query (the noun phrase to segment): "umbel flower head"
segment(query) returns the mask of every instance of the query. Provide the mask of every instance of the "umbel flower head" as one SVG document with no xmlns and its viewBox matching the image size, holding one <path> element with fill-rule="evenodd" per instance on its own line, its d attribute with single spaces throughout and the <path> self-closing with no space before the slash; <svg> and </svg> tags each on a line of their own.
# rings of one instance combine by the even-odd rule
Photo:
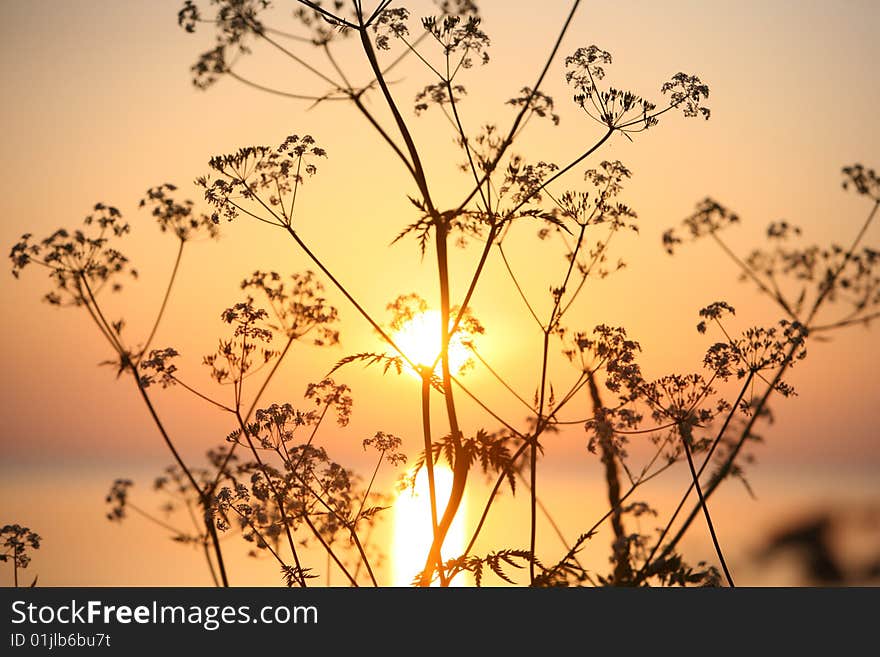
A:
<svg viewBox="0 0 880 657">
<path fill-rule="evenodd" d="M 709 96 L 709 88 L 697 76 L 679 72 L 661 86 L 660 93 L 669 98 L 666 107 L 658 109 L 658 105 L 630 91 L 608 86 L 603 88 L 601 82 L 606 78 L 606 67 L 612 63 L 612 57 L 610 53 L 594 45 L 579 48 L 565 60 L 567 82 L 576 89 L 574 100 L 589 117 L 610 129 L 618 130 L 626 134 L 643 131 L 657 124 L 660 115 L 672 109 L 680 109 L 686 117 L 701 116 L 708 120 L 711 111 L 701 103 Z"/>
<path fill-rule="evenodd" d="M 35 550 L 40 548 L 41 537 L 29 528 L 16 524 L 7 524 L 0 529 L 0 562 L 12 561 L 17 568 L 27 568 L 31 558 L 28 553 L 29 549 Z"/>
<path fill-rule="evenodd" d="M 54 288 L 44 296 L 44 300 L 53 305 L 82 305 L 88 302 L 88 298 L 95 295 L 108 285 L 114 292 L 122 289 L 121 279 L 125 276 L 137 277 L 137 271 L 129 267 L 129 259 L 111 245 L 111 240 L 125 235 L 130 229 L 129 224 L 122 221 L 122 215 L 117 208 L 100 203 L 94 205 L 94 212 L 83 219 L 83 228 L 71 231 L 61 228 L 42 240 L 36 241 L 30 233 L 24 234 L 12 248 L 10 255 L 13 265 L 12 273 L 17 279 L 22 270 L 30 264 L 39 265 L 47 269 Z"/>
<path fill-rule="evenodd" d="M 219 233 L 217 225 L 208 215 L 194 213 L 194 202 L 188 199 L 181 202 L 176 201 L 171 194 L 178 189 L 175 185 L 167 183 L 150 188 L 139 204 L 139 208 L 149 208 L 151 214 L 156 220 L 162 232 L 171 232 L 182 242 L 190 241 L 198 232 L 204 231 L 212 238 L 216 238 Z"/>
<path fill-rule="evenodd" d="M 212 181 L 208 175 L 197 178 L 195 183 L 204 189 L 205 199 L 216 209 L 210 218 L 217 224 L 221 217 L 231 221 L 243 213 L 269 224 L 290 227 L 292 220 L 297 187 L 305 182 L 305 175 L 312 176 L 318 171 L 314 158 L 326 157 L 326 151 L 317 145 L 311 135 L 290 135 L 278 147 L 254 146 L 244 147 L 233 153 L 212 157 L 208 164 L 218 177 Z"/>
</svg>

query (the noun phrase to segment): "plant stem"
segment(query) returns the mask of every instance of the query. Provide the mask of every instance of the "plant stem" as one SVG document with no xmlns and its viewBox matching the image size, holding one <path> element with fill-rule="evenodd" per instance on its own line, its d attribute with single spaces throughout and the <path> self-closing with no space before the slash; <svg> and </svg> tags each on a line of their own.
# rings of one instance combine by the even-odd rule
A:
<svg viewBox="0 0 880 657">
<path fill-rule="evenodd" d="M 502 158 L 513 142 L 519 126 L 529 111 L 532 103 L 558 51 L 579 6 L 581 0 L 574 0 L 572 7 L 535 84 L 532 88 L 529 97 L 523 105 L 516 117 L 507 135 L 501 145 L 493 161 L 486 167 L 486 171 L 483 177 L 460 205 L 456 214 L 460 213 L 477 193 L 481 187 L 496 169 Z"/>
<path fill-rule="evenodd" d="M 430 584 L 430 571 L 434 563 L 442 564 L 441 547 L 461 503 L 467 483 L 469 465 L 465 457 L 462 442 L 462 435 L 459 425 L 453 395 L 448 351 L 450 335 L 450 303 L 447 246 L 447 225 L 439 221 L 435 226 L 437 256 L 441 303 L 441 361 L 443 390 L 454 453 L 453 478 L 450 494 L 442 517 L 439 523 L 436 537 L 432 544 L 428 560 L 420 582 L 421 587 Z"/>
<path fill-rule="evenodd" d="M 280 521 L 283 525 L 290 549 L 297 569 L 300 576 L 300 585 L 306 588 L 306 584 L 301 565 L 287 518 L 283 498 L 269 473 L 267 468 L 254 444 L 249 431 L 243 418 L 237 409 L 235 414 L 242 434 L 245 438 L 252 453 L 264 477 L 274 496 L 280 515 Z"/>
<path fill-rule="evenodd" d="M 179 268 L 181 261 L 185 243 L 183 239 L 180 239 L 177 253 L 168 285 L 152 328 L 143 346 L 139 352 L 136 360 L 139 361 L 147 351 L 157 331 L 166 309 Z"/>
<path fill-rule="evenodd" d="M 534 435 L 530 437 L 530 457 L 529 461 L 530 473 L 530 551 L 531 557 L 529 565 L 530 584 L 534 585 L 535 571 L 535 563 L 537 504 L 537 474 L 538 438 L 543 430 L 543 419 L 547 374 L 550 329 L 544 328 L 543 335 L 541 377 L 539 392 L 540 397 L 537 412 L 536 427 Z M 548 326 L 552 324 L 552 313 Z"/>
<path fill-rule="evenodd" d="M 607 141 L 613 133 L 614 129 L 610 129 L 600 140 L 578 158 L 538 187 L 522 200 L 520 204 L 506 215 L 502 220 L 497 220 L 493 222 L 482 253 L 468 288 L 450 332 L 451 334 L 456 331 L 467 309 L 481 275 L 493 243 L 501 227 L 529 200 L 551 182 L 568 171 L 593 153 Z M 458 209 L 457 213 L 461 212 L 471 197 Z"/>
<path fill-rule="evenodd" d="M 425 464 L 428 476 L 429 493 L 432 529 L 432 540 L 436 541 L 438 537 L 438 524 L 436 491 L 430 419 L 430 392 L 432 372 L 423 366 L 420 372 L 422 381 L 421 392 L 422 419 L 425 457 Z M 441 568 L 442 564 L 438 563 L 436 567 Z"/>
<path fill-rule="evenodd" d="M 349 530 L 350 536 L 357 548 L 362 561 L 365 565 L 374 587 L 379 587 L 364 549 L 357 535 L 355 525 L 362 509 L 363 504 L 353 522 L 348 522 L 325 500 L 312 489 L 305 478 L 300 474 L 295 474 L 302 484 L 328 512 L 337 518 L 341 524 Z M 350 574 L 346 568 L 336 556 L 329 544 L 324 541 L 323 536 L 315 535 L 328 552 L 328 564 L 331 557 L 339 565 L 344 574 L 348 577 L 353 586 L 357 587 L 356 575 Z M 307 517 L 307 511 L 303 512 L 308 526 L 314 533 L 318 531 Z M 324 494 L 328 493 L 326 487 L 321 484 Z"/>
<path fill-rule="evenodd" d="M 617 465 L 617 457 L 614 451 L 613 440 L 613 429 L 601 414 L 604 407 L 596 381 L 594 373 L 589 372 L 589 389 L 594 411 L 594 416 L 598 418 L 597 433 L 599 437 L 599 444 L 605 469 L 605 478 L 611 511 L 611 523 L 614 534 L 612 549 L 615 565 L 613 578 L 616 585 L 627 585 L 632 583 L 632 572 L 628 537 L 623 524 L 621 506 L 622 502 L 619 473 Z"/>
<path fill-rule="evenodd" d="M 866 220 L 846 253 L 842 262 L 832 274 L 814 303 L 810 312 L 805 321 L 805 325 L 809 326 L 827 297 L 834 288 L 837 280 L 844 269 L 852 257 L 855 251 L 876 215 L 880 204 L 880 199 L 873 206 Z"/>
<path fill-rule="evenodd" d="M 750 369 L 747 377 L 728 413 L 697 473 L 698 478 L 702 475 L 723 437 L 754 377 L 755 371 Z M 652 560 L 672 526 L 674 522 L 687 500 L 690 493 L 694 488 L 694 484 L 692 480 L 688 487 L 648 556 L 636 577 L 637 581 L 641 580 L 645 569 Z"/>
<path fill-rule="evenodd" d="M 708 499 L 728 474 L 737 456 L 748 438 L 755 423 L 763 411 L 769 399 L 783 375 L 790 365 L 795 354 L 800 345 L 796 343 L 791 346 L 772 380 L 754 409 L 751 418 L 742 432 L 739 439 L 717 473 L 712 479 L 704 492 L 704 498 Z M 875 217 L 880 206 L 880 201 L 876 201 L 864 223 L 855 237 L 842 262 L 832 274 L 822 291 L 814 303 L 805 321 L 809 334 L 809 326 L 834 286 L 839 276 L 855 251 Z M 691 511 L 680 529 L 663 550 L 658 558 L 663 559 L 672 551 L 685 534 L 700 510 L 699 503 Z M 651 559 L 640 570 L 645 571 Z"/>
<path fill-rule="evenodd" d="M 383 139 L 392 149 L 410 173 L 411 175 L 415 176 L 415 171 L 412 165 L 400 148 L 392 139 L 373 116 L 366 108 L 359 96 L 354 96 L 353 101 L 356 107 L 369 122 L 377 131 Z"/>
<path fill-rule="evenodd" d="M 385 342 L 390 346 L 412 367 L 417 370 L 418 366 L 410 360 L 402 350 L 398 347 L 394 341 L 357 301 L 326 267 L 323 263 L 309 248 L 292 227 L 286 225 L 285 228 L 297 244 L 330 280 L 334 285 L 367 321 L 380 335 Z"/>
<path fill-rule="evenodd" d="M 746 441 L 750 437 L 753 426 L 762 412 L 785 371 L 787 370 L 799 345 L 795 344 L 791 347 L 772 380 L 754 409 L 748 423 L 742 431 L 738 440 L 717 472 L 703 491 L 704 499 L 709 499 L 720 484 L 726 477 Z M 695 518 L 702 511 L 699 502 L 691 511 L 679 530 L 662 551 L 659 558 L 663 559 L 670 553 L 685 534 Z M 644 571 L 648 563 L 641 569 Z"/>
<path fill-rule="evenodd" d="M 210 501 L 205 492 L 201 489 L 190 470 L 181 457 L 160 419 L 133 366 L 129 367 L 139 392 L 154 422 L 163 438 L 173 457 L 193 488 L 199 496 L 203 508 L 205 525 L 211 537 L 223 586 L 228 587 L 229 583 L 215 526 L 210 514 Z"/>
<path fill-rule="evenodd" d="M 187 478 L 194 491 L 199 495 L 204 512 L 204 519 L 207 530 L 211 536 L 224 588 L 229 586 L 225 569 L 221 550 L 213 521 L 210 516 L 210 505 L 208 496 L 199 486 L 192 473 L 181 457 L 157 414 L 138 374 L 135 364 L 131 361 L 128 353 L 113 335 L 111 329 L 98 304 L 85 275 L 81 274 L 79 278 L 88 296 L 87 307 L 93 318 L 102 330 L 111 340 L 117 351 L 122 368 L 130 371 L 140 394 L 154 422 L 177 463 Z"/>
<path fill-rule="evenodd" d="M 309 517 L 307 512 L 304 512 L 302 517 L 306 524 L 325 550 L 347 578 L 348 578 L 353 587 L 358 587 L 357 582 L 345 566 L 337 556 L 332 548 L 321 535 L 320 532 L 314 525 Z M 303 586 L 305 586 L 304 579 L 303 577 Z"/>
<path fill-rule="evenodd" d="M 694 464 L 690 443 L 692 439 L 692 426 L 688 420 L 679 423 L 679 431 L 694 485 L 697 492 L 701 508 L 705 517 L 715 550 L 721 564 L 724 573 L 730 587 L 735 587 L 732 577 L 721 549 L 701 486 L 699 482 L 699 477 Z"/>
<path fill-rule="evenodd" d="M 408 151 L 414 172 L 414 179 L 431 214 L 435 212 L 421 160 L 411 134 L 391 94 L 381 69 L 379 65 L 366 28 L 362 23 L 358 30 L 364 51 L 385 99 Z M 359 12 L 359 20 L 363 19 Z"/>
</svg>

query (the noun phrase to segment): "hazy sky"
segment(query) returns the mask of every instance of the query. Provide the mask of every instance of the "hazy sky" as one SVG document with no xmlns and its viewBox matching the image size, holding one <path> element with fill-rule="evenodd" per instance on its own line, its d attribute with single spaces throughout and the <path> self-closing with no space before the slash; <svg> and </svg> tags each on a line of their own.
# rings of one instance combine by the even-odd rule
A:
<svg viewBox="0 0 880 657">
<path fill-rule="evenodd" d="M 622 198 L 640 214 L 641 234 L 622 237 L 611 257 L 627 260 L 627 268 L 607 280 L 592 283 L 571 322 L 587 330 L 597 323 L 622 324 L 644 346 L 643 367 L 651 374 L 697 370 L 709 339 L 695 333 L 698 309 L 722 298 L 738 308 L 735 329 L 777 321 L 780 313 L 737 279 L 737 269 L 707 242 L 689 246 L 673 259 L 661 249 L 660 234 L 691 212 L 696 202 L 709 194 L 739 213 L 744 222 L 727 236 L 741 255 L 758 246 L 768 221 L 784 218 L 803 226 L 807 241 L 848 243 L 870 208 L 840 188 L 839 167 L 856 161 L 880 168 L 880 131 L 877 127 L 880 2 L 866 1 L 624 1 L 583 3 L 546 81 L 562 119 L 560 127 L 532 124 L 517 150 L 530 158 L 566 163 L 600 137 L 600 129 L 574 106 L 564 82 L 562 59 L 577 47 L 594 43 L 615 56 L 608 80 L 657 100 L 661 83 L 678 70 L 696 73 L 711 86 L 709 122 L 672 115 L 631 143 L 618 136 L 566 181 L 577 187 L 584 168 L 618 157 L 635 173 Z M 422 260 L 414 240 L 388 245 L 413 215 L 405 194 L 416 191 L 392 155 L 357 113 L 342 103 L 317 106 L 262 94 L 227 78 L 205 93 L 192 87 L 188 68 L 212 42 L 206 29 L 190 36 L 176 26 L 177 0 L 4 2 L 0 39 L 0 125 L 0 242 L 8 248 L 25 231 L 41 237 L 61 226 L 76 227 L 97 200 L 117 205 L 134 227 L 126 248 L 143 278 L 107 304 L 113 317 L 125 315 L 132 340 L 147 331 L 174 258 L 175 244 L 135 208 L 147 187 L 172 181 L 198 201 L 192 179 L 207 172 L 208 157 L 248 144 L 276 145 L 289 133 L 311 133 L 330 154 L 299 200 L 300 234 L 377 317 L 397 294 L 417 291 L 437 305 L 432 252 Z M 41 271 L 26 270 L 21 281 L 0 275 L 6 318 L 0 329 L 0 356 L 5 366 L 0 388 L 5 420 L 0 436 L 0 475 L 26 463 L 128 464 L 168 460 L 131 383 L 96 365 L 110 355 L 82 312 L 49 307 L 38 300 L 48 288 Z M 775 406 L 777 422 L 758 454 L 762 461 L 880 465 L 876 431 L 880 365 L 876 328 L 844 330 L 831 343 L 811 344 L 809 357 L 791 376 L 800 396 Z M 241 219 L 224 227 L 220 242 L 189 245 L 177 290 L 155 344 L 178 347 L 186 379 L 207 385 L 200 357 L 215 348 L 221 310 L 239 300 L 238 282 L 255 269 L 303 270 L 311 263 L 276 231 Z M 490 65 L 467 71 L 462 116 L 469 129 L 495 121 L 505 130 L 515 112 L 503 102 L 534 81 L 570 3 L 489 0 L 483 3 L 484 27 L 492 38 Z M 528 320 L 499 260 L 493 259 L 471 305 L 488 328 L 481 350 L 528 398 L 534 393 L 541 335 Z M 338 450 L 358 461 L 361 439 L 379 428 L 409 437 L 410 454 L 418 448 L 418 382 L 356 367 L 340 375 L 355 389 L 355 420 L 338 439 Z M 342 345 L 329 352 L 303 348 L 291 358 L 266 397 L 299 403 L 305 386 L 347 353 L 379 349 L 381 345 L 338 293 L 327 294 L 342 309 Z M 441 207 L 453 206 L 467 187 L 448 123 L 433 108 L 413 123 Z M 157 394 L 159 408 L 191 456 L 223 440 L 229 422 L 175 390 Z M 512 235 L 509 253 L 529 293 L 546 305 L 547 280 L 531 274 L 562 271 L 562 249 L 534 241 L 535 226 Z M 323 84 L 263 47 L 239 69 L 256 81 L 294 92 L 323 93 Z M 412 61 L 395 70 L 393 92 L 410 118 L 413 96 L 430 78 Z M 522 424 L 525 413 L 482 371 L 468 377 L 512 421 Z M 478 253 L 479 244 L 453 254 L 453 294 L 460 299 Z M 574 454 L 588 463 L 582 432 L 560 439 L 556 454 Z M 469 428 L 494 427 L 477 410 L 462 403 Z M 369 103 L 386 126 L 391 124 L 377 95 Z M 877 246 L 880 231 L 875 224 L 865 242 Z M 429 2 L 411 4 L 414 14 L 428 13 Z M 351 65 L 353 78 L 367 80 L 363 67 Z"/>
<path fill-rule="evenodd" d="M 623 323 L 646 347 L 646 363 L 657 363 L 657 370 L 697 367 L 703 344 L 692 331 L 697 308 L 722 297 L 741 309 L 742 322 L 775 321 L 773 308 L 752 303 L 757 297 L 709 244 L 694 245 L 672 260 L 659 247 L 659 234 L 684 216 L 707 194 L 737 210 L 745 221 L 728 239 L 743 252 L 757 244 L 766 222 L 783 217 L 804 225 L 808 240 L 848 239 L 862 219 L 865 205 L 839 191 L 839 166 L 858 160 L 870 165 L 880 145 L 875 115 L 879 93 L 871 68 L 879 52 L 872 31 L 880 12 L 873 2 L 588 2 L 583 5 L 560 53 L 594 42 L 615 55 L 608 78 L 651 97 L 672 71 L 695 71 L 711 85 L 712 120 L 698 123 L 674 116 L 631 144 L 619 138 L 593 160 L 620 157 L 635 173 L 624 199 L 640 212 L 641 236 L 621 239 L 616 252 L 630 268 L 589 290 L 582 323 Z M 205 172 L 207 157 L 247 143 L 277 143 L 290 132 L 313 133 L 331 154 L 303 199 L 303 235 L 378 316 L 396 294 L 419 289 L 425 297 L 436 295 L 430 254 L 422 264 L 413 241 L 386 247 L 409 216 L 404 194 L 411 189 L 389 152 L 349 108 L 330 104 L 308 111 L 305 104 L 256 93 L 229 79 L 204 93 L 190 87 L 188 67 L 211 40 L 207 33 L 189 36 L 175 26 L 177 2 L 32 2 L 4 4 L 2 77 L 4 138 L 0 158 L 3 243 L 10 244 L 25 230 L 39 235 L 78 223 L 96 200 L 117 204 L 136 228 L 127 249 L 144 275 L 124 307 L 133 336 L 150 322 L 175 248 L 136 213 L 136 202 L 148 186 L 170 180 L 196 196 L 188 181 Z M 36 271 L 26 271 L 23 281 L 1 278 L 10 321 L 3 324 L 3 399 L 9 410 L 5 452 L 27 458 L 47 458 L 50 450 L 73 451 L 116 444 L 119 428 L 141 414 L 131 390 L 116 384 L 110 371 L 93 366 L 107 355 L 82 316 L 38 303 L 44 284 Z M 780 412 L 781 428 L 799 447 L 845 458 L 854 445 L 863 457 L 876 458 L 869 406 L 876 390 L 878 357 L 868 332 L 853 328 L 831 345 L 817 345 L 803 376 L 796 372 L 803 396 Z M 184 263 L 180 286 L 159 341 L 173 339 L 197 373 L 199 356 L 212 348 L 218 312 L 234 299 L 236 282 L 256 267 L 292 270 L 308 266 L 302 255 L 261 227 L 242 222 L 225 227 L 222 243 L 193 245 Z M 494 61 L 467 74 L 470 93 L 461 108 L 466 125 L 509 121 L 513 113 L 501 103 L 533 79 L 569 3 L 486 2 L 484 12 Z M 489 319 L 486 346 L 498 367 L 531 391 L 534 375 L 520 353 L 532 354 L 537 338 L 523 322 L 510 320 L 521 308 L 497 261 L 490 263 L 490 283 L 479 290 L 473 307 Z M 573 108 L 563 82 L 561 59 L 554 66 L 546 84 L 562 115 L 561 127 L 527 132 L 520 152 L 563 162 L 596 137 L 598 128 Z M 415 122 L 417 138 L 439 154 L 427 160 L 442 204 L 455 202 L 463 185 L 452 173 L 459 158 L 442 118 L 434 109 Z M 292 91 L 321 92 L 321 84 L 262 49 L 242 69 L 256 80 Z M 373 344 L 357 318 L 340 302 L 346 322 L 341 352 L 301 357 L 319 370 L 350 348 Z M 416 66 L 401 67 L 395 91 L 405 107 L 425 76 Z M 527 271 L 534 242 L 528 229 L 510 246 L 513 264 Z M 132 450 L 153 453 L 150 428 L 127 427 Z M 471 270 L 474 248 L 457 256 L 464 272 Z M 685 349 L 692 363 L 677 365 L 671 346 Z M 355 380 L 375 382 L 375 374 L 352 373 Z M 545 283 L 536 277 L 534 294 L 543 294 Z M 809 409 L 810 420 L 800 423 L 796 416 Z"/>
</svg>

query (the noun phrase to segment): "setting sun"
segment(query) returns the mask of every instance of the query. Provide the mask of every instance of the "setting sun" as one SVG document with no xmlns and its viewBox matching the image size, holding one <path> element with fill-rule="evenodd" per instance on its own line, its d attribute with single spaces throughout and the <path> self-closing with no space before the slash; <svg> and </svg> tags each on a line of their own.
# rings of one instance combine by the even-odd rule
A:
<svg viewBox="0 0 880 657">
<path fill-rule="evenodd" d="M 397 345 L 412 362 L 420 366 L 430 366 L 438 357 L 441 348 L 440 313 L 435 310 L 429 310 L 415 316 L 403 324 L 393 337 Z M 449 351 L 450 370 L 454 374 L 460 372 L 470 356 L 469 348 L 464 343 L 462 330 L 460 329 L 450 338 Z M 440 375 L 440 366 L 439 361 L 434 374 Z M 418 375 L 415 371 L 409 370 L 413 375 Z"/>
</svg>

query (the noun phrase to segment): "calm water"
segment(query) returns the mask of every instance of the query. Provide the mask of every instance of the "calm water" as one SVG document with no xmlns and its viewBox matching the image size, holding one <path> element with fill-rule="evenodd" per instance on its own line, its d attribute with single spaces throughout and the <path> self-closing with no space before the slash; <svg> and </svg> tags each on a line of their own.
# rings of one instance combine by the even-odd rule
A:
<svg viewBox="0 0 880 657">
<path fill-rule="evenodd" d="M 58 464 L 53 466 L 2 466 L 0 523 L 21 523 L 37 531 L 45 541 L 22 579 L 28 582 L 37 574 L 42 586 L 111 585 L 163 586 L 212 584 L 199 549 L 171 541 L 170 533 L 133 514 L 122 524 L 107 522 L 104 498 L 113 479 L 123 474 L 137 481 L 131 499 L 144 508 L 155 512 L 164 500 L 149 489 L 157 469 L 140 466 Z M 837 566 L 860 578 L 869 566 L 880 561 L 880 467 L 807 466 L 791 467 L 756 465 L 749 479 L 756 499 L 739 482 L 730 481 L 712 498 L 710 506 L 720 539 L 738 585 L 797 585 L 807 583 L 802 557 L 809 555 L 803 542 L 773 555 L 760 556 L 770 537 L 793 524 L 831 511 L 835 520 L 826 542 Z M 568 542 L 605 513 L 605 494 L 596 472 L 577 475 L 560 468 L 545 470 L 539 485 L 540 496 Z M 524 487 L 515 499 L 507 492 L 502 496 L 475 550 L 478 555 L 502 547 L 525 549 L 528 545 L 528 505 Z M 389 557 L 376 565 L 377 578 L 387 584 L 401 581 L 392 564 L 412 557 L 419 539 L 407 540 L 407 523 L 413 523 L 412 508 L 395 520 L 391 513 L 370 538 L 370 543 Z M 265 555 L 249 558 L 240 540 L 232 536 L 225 539 L 233 585 L 279 585 L 278 566 Z M 665 476 L 650 483 L 630 499 L 651 501 L 661 512 L 658 520 L 650 516 L 630 520 L 628 528 L 648 533 L 666 518 L 664 512 L 688 485 L 687 472 L 672 469 Z M 683 550 L 693 563 L 701 559 L 716 563 L 701 518 L 683 543 Z M 550 564 L 566 550 L 544 517 L 540 519 L 538 557 Z M 607 569 L 608 534 L 600 533 L 585 546 L 581 561 L 602 573 Z M 480 481 L 467 498 L 465 527 L 472 528 L 489 491 Z M 325 555 L 306 549 L 305 559 L 322 575 L 315 583 L 327 584 Z M 169 517 L 169 522 L 184 529 L 193 526 L 185 515 Z M 8 564 L 0 564 L 0 585 L 12 583 Z M 344 585 L 343 576 L 338 571 L 330 575 L 330 585 Z M 460 546 L 448 545 L 444 556 L 453 556 Z M 413 538 L 425 528 L 412 527 Z M 499 579 L 489 578 L 487 584 L 502 584 Z"/>
</svg>

